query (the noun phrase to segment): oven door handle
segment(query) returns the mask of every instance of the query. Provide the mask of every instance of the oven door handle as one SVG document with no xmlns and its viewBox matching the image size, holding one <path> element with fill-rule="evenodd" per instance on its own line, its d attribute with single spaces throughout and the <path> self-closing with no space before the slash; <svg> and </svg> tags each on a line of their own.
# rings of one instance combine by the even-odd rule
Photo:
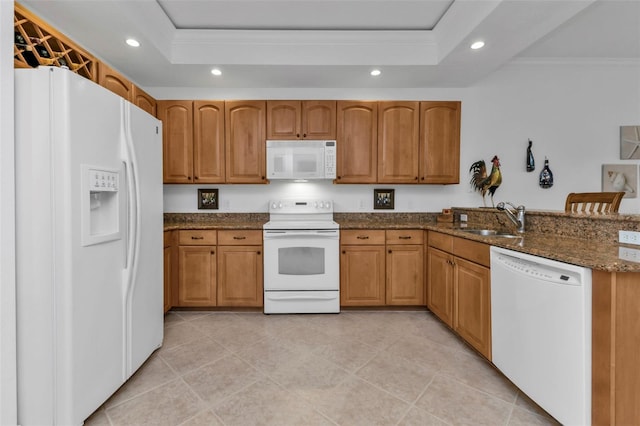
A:
<svg viewBox="0 0 640 426">
<path fill-rule="evenodd" d="M 337 295 L 307 295 L 309 296 L 301 295 L 297 295 L 275 294 L 271 292 L 266 293 L 271 293 L 266 296 L 271 300 L 332 300 L 337 298 Z"/>
<path fill-rule="evenodd" d="M 309 237 L 332 238 L 339 238 L 339 231 L 335 230 L 321 230 L 317 231 L 264 231 L 264 239 L 288 238 L 295 237 Z"/>
</svg>

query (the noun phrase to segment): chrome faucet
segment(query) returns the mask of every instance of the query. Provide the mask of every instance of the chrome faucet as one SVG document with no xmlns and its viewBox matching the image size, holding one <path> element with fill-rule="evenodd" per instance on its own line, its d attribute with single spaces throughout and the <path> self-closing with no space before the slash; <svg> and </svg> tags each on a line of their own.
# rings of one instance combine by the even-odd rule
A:
<svg viewBox="0 0 640 426">
<path fill-rule="evenodd" d="M 509 202 L 499 202 L 496 207 L 500 211 L 504 211 L 507 216 L 510 220 L 517 228 L 518 233 L 525 233 L 525 206 L 521 205 L 517 207 Z M 507 206 L 507 204 L 513 208 L 516 212 L 516 215 Z"/>
</svg>

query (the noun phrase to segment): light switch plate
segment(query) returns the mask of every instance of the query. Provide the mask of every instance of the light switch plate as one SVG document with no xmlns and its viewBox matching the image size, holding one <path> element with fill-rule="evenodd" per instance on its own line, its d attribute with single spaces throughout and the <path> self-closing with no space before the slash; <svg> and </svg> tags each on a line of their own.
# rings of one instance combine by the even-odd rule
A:
<svg viewBox="0 0 640 426">
<path fill-rule="evenodd" d="M 640 232 L 619 230 L 619 243 L 625 244 L 640 245 Z"/>
<path fill-rule="evenodd" d="M 640 250 L 638 249 L 631 248 L 627 247 L 619 247 L 619 257 L 620 259 L 634 262 L 640 262 Z"/>
</svg>

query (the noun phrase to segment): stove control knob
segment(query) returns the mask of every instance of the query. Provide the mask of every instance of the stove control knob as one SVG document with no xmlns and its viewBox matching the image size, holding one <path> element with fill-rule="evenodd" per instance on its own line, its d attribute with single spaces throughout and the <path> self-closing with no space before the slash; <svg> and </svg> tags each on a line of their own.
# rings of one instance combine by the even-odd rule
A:
<svg viewBox="0 0 640 426">
<path fill-rule="evenodd" d="M 282 208 L 283 206 L 282 202 L 279 202 L 278 204 L 278 208 Z"/>
<path fill-rule="evenodd" d="M 326 201 L 325 205 L 327 209 L 330 209 L 331 205 L 331 202 L 330 201 Z"/>
<path fill-rule="evenodd" d="M 318 202 L 314 202 L 314 207 L 317 208 L 318 206 Z"/>
<path fill-rule="evenodd" d="M 277 206 L 277 205 L 274 201 L 274 203 L 272 203 L 271 207 L 273 208 L 271 209 L 275 209 Z"/>
<path fill-rule="evenodd" d="M 319 203 L 319 207 L 322 208 L 324 208 L 324 202 L 320 201 Z"/>
</svg>

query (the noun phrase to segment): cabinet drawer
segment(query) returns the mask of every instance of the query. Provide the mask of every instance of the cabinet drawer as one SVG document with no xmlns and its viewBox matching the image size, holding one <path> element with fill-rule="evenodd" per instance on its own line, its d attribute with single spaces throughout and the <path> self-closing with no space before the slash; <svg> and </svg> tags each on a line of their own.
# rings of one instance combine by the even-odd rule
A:
<svg viewBox="0 0 640 426">
<path fill-rule="evenodd" d="M 423 239 L 424 231 L 422 230 L 386 230 L 386 244 L 392 245 L 399 244 L 423 244 L 424 238 Z"/>
<path fill-rule="evenodd" d="M 453 236 L 437 232 L 430 231 L 428 234 L 428 245 L 439 249 L 448 253 L 453 253 Z"/>
<path fill-rule="evenodd" d="M 348 245 L 385 245 L 385 230 L 343 230 L 341 233 L 341 244 Z"/>
<path fill-rule="evenodd" d="M 468 240 L 467 239 L 454 237 L 453 240 L 453 253 L 457 256 L 484 266 L 489 267 L 490 265 L 490 245 L 479 242 Z"/>
<path fill-rule="evenodd" d="M 213 230 L 180 230 L 179 233 L 179 245 L 215 245 L 217 240 L 216 235 L 217 231 Z"/>
<path fill-rule="evenodd" d="M 262 231 L 256 230 L 225 230 L 223 231 L 218 231 L 218 245 L 262 245 Z"/>
</svg>

